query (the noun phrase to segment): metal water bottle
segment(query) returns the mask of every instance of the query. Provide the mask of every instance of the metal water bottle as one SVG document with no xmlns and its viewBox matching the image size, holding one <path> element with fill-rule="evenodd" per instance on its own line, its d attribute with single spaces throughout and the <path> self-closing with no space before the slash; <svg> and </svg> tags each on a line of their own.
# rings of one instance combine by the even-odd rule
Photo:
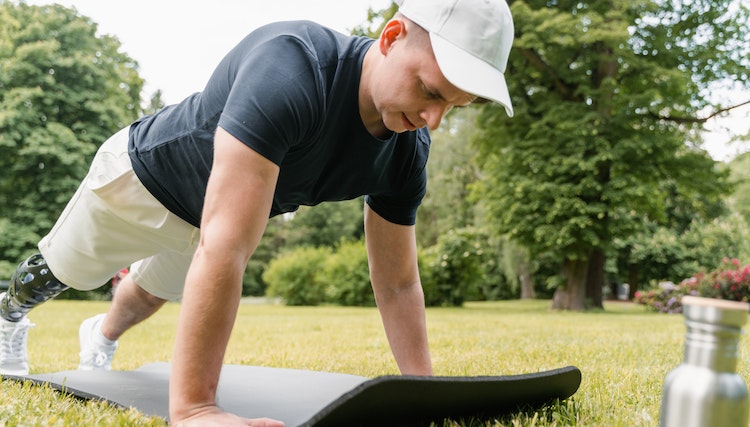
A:
<svg viewBox="0 0 750 427">
<path fill-rule="evenodd" d="M 683 363 L 667 375 L 663 388 L 660 422 L 660 427 L 731 427 L 738 426 L 747 427 L 750 404 L 747 387 L 744 381 L 736 372 L 738 356 L 739 339 L 750 308 L 748 303 L 689 296 L 685 296 L 681 299 L 687 330 Z"/>
</svg>

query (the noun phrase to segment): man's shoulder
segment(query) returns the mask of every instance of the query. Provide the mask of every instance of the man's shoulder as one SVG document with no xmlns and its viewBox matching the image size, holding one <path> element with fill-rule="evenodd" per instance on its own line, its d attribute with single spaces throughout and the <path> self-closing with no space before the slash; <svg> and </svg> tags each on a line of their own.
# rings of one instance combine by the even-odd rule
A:
<svg viewBox="0 0 750 427">
<path fill-rule="evenodd" d="M 304 47 L 308 52 L 321 59 L 330 55 L 337 57 L 352 55 L 359 55 L 373 40 L 365 37 L 344 34 L 313 21 L 299 20 L 301 21 L 282 21 L 269 24 L 259 28 L 255 33 L 259 33 L 261 39 L 278 43 L 294 43 Z"/>
<path fill-rule="evenodd" d="M 333 45 L 347 42 L 354 39 L 354 36 L 346 35 L 320 24 L 312 21 L 301 20 L 299 21 L 283 21 L 267 24 L 259 28 L 250 35 L 259 34 L 261 39 L 269 40 L 282 39 L 294 39 L 299 40 L 305 44 L 313 45 L 320 44 L 329 44 Z"/>
</svg>

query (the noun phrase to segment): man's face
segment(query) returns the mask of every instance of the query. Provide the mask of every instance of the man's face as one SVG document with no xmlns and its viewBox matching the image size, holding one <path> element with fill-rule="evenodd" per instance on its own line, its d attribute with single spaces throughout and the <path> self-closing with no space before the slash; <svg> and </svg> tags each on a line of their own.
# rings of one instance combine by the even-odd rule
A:
<svg viewBox="0 0 750 427">
<path fill-rule="evenodd" d="M 454 106 L 464 106 L 470 104 L 475 97 L 458 89 L 443 77 L 430 46 L 428 35 L 425 33 L 418 35 L 425 38 L 420 40 L 408 40 L 403 36 L 389 44 L 383 65 L 375 79 L 372 89 L 372 97 L 375 107 L 380 114 L 385 127 L 391 131 L 399 133 L 425 127 L 436 129 L 447 112 Z M 423 30 L 415 28 L 409 36 L 416 38 L 414 32 Z"/>
</svg>

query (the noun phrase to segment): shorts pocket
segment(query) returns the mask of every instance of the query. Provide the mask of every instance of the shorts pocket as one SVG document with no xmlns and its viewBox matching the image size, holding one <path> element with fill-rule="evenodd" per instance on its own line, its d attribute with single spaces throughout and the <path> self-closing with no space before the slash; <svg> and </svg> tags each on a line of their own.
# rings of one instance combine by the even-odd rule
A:
<svg viewBox="0 0 750 427">
<path fill-rule="evenodd" d="M 132 169 L 127 170 L 119 174 L 109 173 L 97 173 L 92 169 L 87 185 L 92 192 L 105 203 L 112 213 L 127 222 L 154 229 L 161 229 L 169 217 L 170 213 L 143 185 L 137 177 Z"/>
</svg>

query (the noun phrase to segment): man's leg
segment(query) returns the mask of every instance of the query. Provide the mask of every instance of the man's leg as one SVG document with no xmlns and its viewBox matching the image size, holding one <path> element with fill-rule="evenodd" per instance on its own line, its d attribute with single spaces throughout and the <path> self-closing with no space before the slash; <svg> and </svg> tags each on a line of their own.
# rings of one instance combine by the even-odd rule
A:
<svg viewBox="0 0 750 427">
<path fill-rule="evenodd" d="M 37 274 L 17 274 L 16 288 L 0 298 L 0 324 L 3 330 L 0 334 L 0 349 L 23 350 L 23 362 L 18 366 L 28 372 L 28 365 L 25 349 L 29 322 L 25 315 L 32 307 L 62 292 L 66 285 L 81 291 L 92 290 L 106 283 L 118 271 L 128 264 L 165 252 L 174 252 L 189 260 L 193 253 L 199 233 L 197 229 L 170 212 L 146 190 L 133 171 L 128 152 L 128 130 L 127 127 L 102 144 L 93 161 L 89 172 L 51 230 L 38 244 L 44 266 L 36 265 L 37 259 L 29 264 Z M 162 268 L 162 263 L 156 262 L 155 267 L 144 272 L 137 269 L 132 279 L 151 294 L 167 300 L 179 298 L 188 262 L 182 260 L 177 270 Z M 130 303 L 131 317 L 121 322 L 110 324 L 107 320 L 105 329 L 114 336 L 151 314 L 164 303 L 145 296 L 143 301 L 132 302 L 133 297 L 115 304 L 116 310 Z M 103 366 L 96 366 L 105 370 L 117 344 L 102 334 L 100 325 L 86 320 L 79 331 L 79 337 L 88 343 L 92 337 L 101 345 L 98 350 L 104 349 Z M 0 358 L 0 374 L 12 360 Z M 97 352 L 95 360 L 102 362 L 102 354 Z M 134 288 L 131 297 L 139 296 L 138 289 Z M 111 319 L 117 318 L 118 312 L 114 311 Z"/>
<path fill-rule="evenodd" d="M 127 330 L 151 316 L 163 306 L 166 301 L 147 292 L 137 285 L 133 279 L 133 275 L 127 275 L 119 285 L 107 314 L 101 314 L 85 320 L 81 325 L 79 331 L 79 338 L 81 348 L 79 370 L 111 369 L 112 360 L 117 347 L 117 341 Z"/>
<path fill-rule="evenodd" d="M 102 324 L 102 332 L 104 336 L 110 340 L 116 341 L 125 331 L 151 316 L 165 304 L 166 300 L 162 299 L 151 294 L 144 290 L 134 282 L 132 275 L 127 275 L 119 285 L 107 314 Z"/>
<path fill-rule="evenodd" d="M 107 313 L 85 320 L 79 330 L 81 348 L 79 369 L 85 370 L 100 369 L 111 369 L 112 358 L 117 347 L 117 339 L 129 329 L 152 315 L 168 301 L 177 299 L 181 296 L 185 278 L 194 252 L 199 232 L 194 227 L 191 233 L 193 243 L 188 244 L 185 250 L 179 252 L 166 250 L 132 264 L 128 275 L 123 279 L 114 295 L 112 303 Z"/>
</svg>

